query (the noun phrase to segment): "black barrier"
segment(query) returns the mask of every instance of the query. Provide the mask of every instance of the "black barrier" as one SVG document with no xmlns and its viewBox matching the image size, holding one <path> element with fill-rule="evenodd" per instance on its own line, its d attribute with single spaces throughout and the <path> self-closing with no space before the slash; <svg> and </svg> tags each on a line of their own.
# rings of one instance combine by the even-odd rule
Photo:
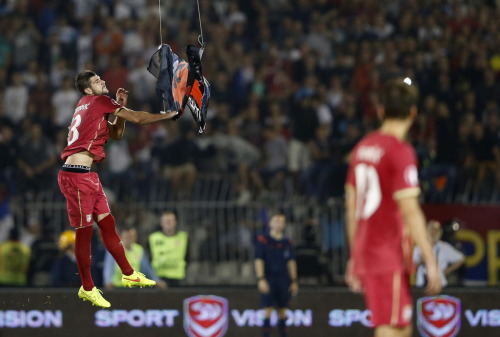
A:
<svg viewBox="0 0 500 337">
<path fill-rule="evenodd" d="M 75 337 L 114 337 L 178 337 L 185 336 L 208 337 L 259 337 L 263 314 L 259 309 L 256 289 L 187 288 L 163 291 L 154 289 L 128 289 L 105 291 L 105 296 L 112 304 L 111 308 L 102 311 L 77 298 L 77 289 L 41 289 L 5 288 L 0 290 L 0 337 L 70 336 Z M 414 336 L 436 335 L 443 336 L 500 336 L 500 298 L 498 290 L 494 288 L 471 289 L 467 288 L 446 289 L 446 295 L 435 299 L 422 298 L 423 293 L 415 292 L 416 307 Z M 372 336 L 370 329 L 370 312 L 365 310 L 362 296 L 352 294 L 341 288 L 322 288 L 318 289 L 303 289 L 293 302 L 287 320 L 290 337 L 363 336 Z M 276 317 L 272 317 L 272 324 L 276 324 Z"/>
</svg>

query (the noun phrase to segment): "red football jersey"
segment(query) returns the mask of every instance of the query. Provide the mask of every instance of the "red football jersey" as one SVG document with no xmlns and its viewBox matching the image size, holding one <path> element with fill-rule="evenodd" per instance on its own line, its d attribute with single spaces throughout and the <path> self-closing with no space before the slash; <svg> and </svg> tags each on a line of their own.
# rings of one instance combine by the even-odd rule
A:
<svg viewBox="0 0 500 337">
<path fill-rule="evenodd" d="M 407 269 L 411 257 L 409 236 L 405 232 L 401 215 L 396 202 L 397 199 L 410 196 L 418 196 L 420 192 L 415 152 L 410 145 L 390 135 L 374 132 L 361 140 L 353 150 L 347 178 L 347 185 L 353 187 L 356 192 L 356 208 L 355 212 L 358 225 L 350 255 L 354 261 L 354 272 L 359 275 Z"/>
<path fill-rule="evenodd" d="M 115 101 L 106 95 L 87 95 L 82 97 L 76 107 L 69 130 L 68 137 L 68 144 L 61 154 L 61 158 L 64 160 L 71 155 L 83 151 L 88 151 L 94 155 L 94 162 L 101 162 L 105 157 L 104 146 L 108 139 L 108 125 L 107 121 L 109 114 L 114 112 L 118 108 L 123 107 Z"/>
</svg>

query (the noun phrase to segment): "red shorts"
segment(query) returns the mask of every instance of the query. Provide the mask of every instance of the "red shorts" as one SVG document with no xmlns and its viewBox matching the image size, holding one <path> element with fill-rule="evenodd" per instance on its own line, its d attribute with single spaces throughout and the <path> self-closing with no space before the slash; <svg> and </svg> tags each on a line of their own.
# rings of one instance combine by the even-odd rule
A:
<svg viewBox="0 0 500 337">
<path fill-rule="evenodd" d="M 404 271 L 394 271 L 394 272 L 366 275 L 361 278 L 366 304 L 372 315 L 372 322 L 375 327 L 382 325 L 388 325 L 400 327 L 404 327 L 410 325 L 412 320 L 413 303 L 411 294 L 408 274 Z"/>
<path fill-rule="evenodd" d="M 58 182 L 61 192 L 66 197 L 69 222 L 72 227 L 77 228 L 92 225 L 97 216 L 101 214 L 110 213 L 110 210 L 107 199 L 97 173 L 93 172 L 82 173 L 78 173 L 63 171 L 59 171 L 58 178 Z"/>
</svg>

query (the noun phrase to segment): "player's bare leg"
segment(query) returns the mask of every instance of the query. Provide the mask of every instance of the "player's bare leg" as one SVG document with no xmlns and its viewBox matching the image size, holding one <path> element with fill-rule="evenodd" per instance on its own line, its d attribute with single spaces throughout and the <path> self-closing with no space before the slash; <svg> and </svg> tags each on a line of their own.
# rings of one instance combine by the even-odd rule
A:
<svg viewBox="0 0 500 337">
<path fill-rule="evenodd" d="M 398 327 L 387 325 L 380 325 L 382 326 L 378 326 L 375 330 L 375 337 L 411 337 L 412 330 L 411 326 L 402 327 Z"/>
</svg>

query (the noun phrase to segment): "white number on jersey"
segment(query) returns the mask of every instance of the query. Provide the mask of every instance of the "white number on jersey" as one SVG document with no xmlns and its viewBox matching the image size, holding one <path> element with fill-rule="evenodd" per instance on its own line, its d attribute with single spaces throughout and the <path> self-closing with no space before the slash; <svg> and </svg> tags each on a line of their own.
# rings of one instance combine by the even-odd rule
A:
<svg viewBox="0 0 500 337">
<path fill-rule="evenodd" d="M 78 129 L 77 129 L 81 122 L 81 116 L 78 114 L 73 117 L 71 125 L 69 129 L 68 138 L 68 146 L 75 142 L 79 137 L 79 134 Z"/>
<path fill-rule="evenodd" d="M 380 205 L 382 197 L 378 173 L 374 167 L 365 163 L 361 163 L 355 166 L 356 192 L 357 197 L 356 206 L 356 217 L 359 219 L 367 219 L 377 210 Z"/>
</svg>

